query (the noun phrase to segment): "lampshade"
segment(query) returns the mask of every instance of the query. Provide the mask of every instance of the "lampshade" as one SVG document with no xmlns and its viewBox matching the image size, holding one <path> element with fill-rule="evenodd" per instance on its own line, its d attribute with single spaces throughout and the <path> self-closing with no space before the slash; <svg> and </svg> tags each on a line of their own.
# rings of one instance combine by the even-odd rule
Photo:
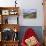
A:
<svg viewBox="0 0 46 46">
<path fill-rule="evenodd" d="M 17 29 L 15 27 L 14 32 L 17 32 Z"/>
</svg>

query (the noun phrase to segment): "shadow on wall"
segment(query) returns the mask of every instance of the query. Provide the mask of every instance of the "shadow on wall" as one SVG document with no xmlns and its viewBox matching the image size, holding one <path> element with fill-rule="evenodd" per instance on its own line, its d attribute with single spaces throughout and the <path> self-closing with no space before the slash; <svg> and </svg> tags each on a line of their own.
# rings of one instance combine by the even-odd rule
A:
<svg viewBox="0 0 46 46">
<path fill-rule="evenodd" d="M 25 32 L 28 28 L 32 28 L 36 33 L 40 42 L 43 43 L 43 31 L 41 26 L 21 26 L 20 28 L 19 37 L 20 43 L 22 39 Z"/>
</svg>

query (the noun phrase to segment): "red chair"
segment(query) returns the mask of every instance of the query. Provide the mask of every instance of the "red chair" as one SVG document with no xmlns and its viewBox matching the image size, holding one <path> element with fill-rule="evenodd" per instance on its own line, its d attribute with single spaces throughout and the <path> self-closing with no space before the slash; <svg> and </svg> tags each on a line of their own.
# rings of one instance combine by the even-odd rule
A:
<svg viewBox="0 0 46 46">
<path fill-rule="evenodd" d="M 25 40 L 33 36 L 37 39 L 37 35 L 36 34 L 32 28 L 28 28 L 26 32 L 25 33 L 24 37 L 22 39 L 21 46 L 27 46 L 25 42 Z M 38 40 L 36 41 L 38 41 L 36 45 L 34 46 L 41 46 L 41 45 Z"/>
</svg>

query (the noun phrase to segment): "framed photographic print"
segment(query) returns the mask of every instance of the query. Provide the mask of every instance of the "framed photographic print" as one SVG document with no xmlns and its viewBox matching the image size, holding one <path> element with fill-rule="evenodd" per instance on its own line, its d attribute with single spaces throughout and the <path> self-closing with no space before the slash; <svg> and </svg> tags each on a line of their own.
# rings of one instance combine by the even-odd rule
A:
<svg viewBox="0 0 46 46">
<path fill-rule="evenodd" d="M 36 18 L 37 14 L 37 10 L 35 9 L 24 9 L 23 12 L 23 17 L 28 19 L 35 18 Z"/>
<path fill-rule="evenodd" d="M 14 10 L 10 10 L 9 13 L 11 15 L 16 15 L 17 13 L 18 12 Z"/>
<path fill-rule="evenodd" d="M 2 15 L 9 15 L 9 10 L 2 10 Z"/>
</svg>

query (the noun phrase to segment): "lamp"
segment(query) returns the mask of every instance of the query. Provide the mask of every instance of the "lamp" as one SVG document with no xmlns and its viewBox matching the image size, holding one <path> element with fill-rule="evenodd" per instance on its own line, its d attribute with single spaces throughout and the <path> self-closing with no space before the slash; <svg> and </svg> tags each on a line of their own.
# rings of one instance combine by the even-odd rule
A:
<svg viewBox="0 0 46 46">
<path fill-rule="evenodd" d="M 17 32 L 17 29 L 15 27 L 14 31 Z"/>
<path fill-rule="evenodd" d="M 18 0 L 15 0 L 15 8 L 17 3 L 16 1 Z"/>
<path fill-rule="evenodd" d="M 14 34 L 13 38 L 14 42 L 16 40 L 18 40 L 18 33 L 16 27 L 14 30 Z"/>
</svg>

